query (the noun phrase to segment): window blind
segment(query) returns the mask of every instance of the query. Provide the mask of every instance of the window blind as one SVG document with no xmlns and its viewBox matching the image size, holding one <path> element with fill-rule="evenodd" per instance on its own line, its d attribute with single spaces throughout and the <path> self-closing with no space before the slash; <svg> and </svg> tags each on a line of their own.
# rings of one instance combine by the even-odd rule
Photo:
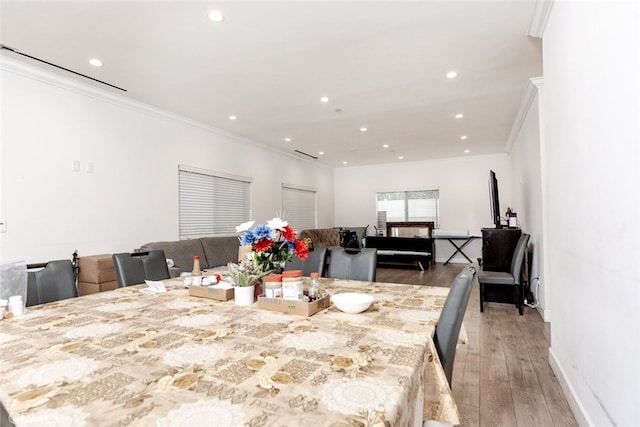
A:
<svg viewBox="0 0 640 427">
<path fill-rule="evenodd" d="M 283 217 L 296 232 L 304 229 L 315 228 L 317 223 L 316 204 L 316 190 L 293 186 L 289 184 L 282 184 L 282 201 Z"/>
<path fill-rule="evenodd" d="M 181 165 L 179 169 L 179 239 L 234 233 L 236 226 L 250 220 L 250 178 L 232 176 L 211 171 L 207 171 Z"/>
<path fill-rule="evenodd" d="M 386 217 L 386 222 L 409 221 L 433 221 L 436 228 L 439 227 L 439 189 L 433 189 L 431 190 L 397 191 L 389 192 L 377 192 L 377 218 Z M 379 219 L 379 228 L 383 227 Z"/>
</svg>

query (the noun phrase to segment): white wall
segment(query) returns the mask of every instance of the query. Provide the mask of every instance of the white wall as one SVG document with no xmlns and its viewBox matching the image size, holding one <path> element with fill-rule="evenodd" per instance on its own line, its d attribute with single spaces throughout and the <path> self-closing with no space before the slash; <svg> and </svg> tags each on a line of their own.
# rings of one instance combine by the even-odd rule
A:
<svg viewBox="0 0 640 427">
<path fill-rule="evenodd" d="M 440 188 L 440 220 L 441 230 L 470 233 L 479 237 L 481 228 L 492 227 L 488 185 L 489 172 L 492 168 L 497 174 L 502 215 L 511 204 L 512 184 L 510 160 L 507 154 L 500 155 L 474 156 L 418 162 L 406 162 L 375 166 L 340 168 L 335 170 L 335 219 L 338 226 L 371 225 L 370 231 L 373 235 L 373 226 L 377 225 L 376 212 L 376 192 L 398 190 L 415 190 Z M 445 241 L 437 241 L 436 260 L 441 263 L 446 260 L 453 251 L 451 245 Z M 481 239 L 476 239 L 465 249 L 465 253 L 474 261 L 481 256 Z M 452 262 L 468 262 L 459 253 Z"/>
<path fill-rule="evenodd" d="M 546 304 L 546 295 L 543 257 L 544 253 L 542 210 L 542 190 L 540 148 L 540 114 L 538 90 L 535 84 L 541 85 L 540 79 L 535 79 L 536 83 L 531 81 L 527 84 L 526 95 L 524 99 L 523 109 L 527 109 L 510 152 L 511 157 L 512 175 L 514 179 L 513 198 L 514 202 L 512 208 L 517 214 L 518 222 L 522 230 L 531 236 L 529 241 L 530 265 L 529 264 L 531 290 L 537 296 L 538 309 L 546 320 L 550 317 Z"/>
<path fill-rule="evenodd" d="M 548 264 L 546 268 L 552 315 L 550 360 L 558 378 L 571 398 L 579 420 L 583 425 L 604 426 L 640 426 L 640 365 L 637 360 L 640 349 L 640 252 L 638 243 L 640 235 L 640 161 L 639 104 L 640 95 L 639 42 L 640 14 L 638 2 L 558 2 L 554 4 L 543 36 L 545 151 L 543 172 L 546 176 L 547 235 Z"/>
<path fill-rule="evenodd" d="M 69 258 L 76 248 L 81 255 L 130 251 L 149 241 L 178 239 L 178 165 L 182 164 L 253 178 L 251 202 L 253 220 L 262 221 L 272 218 L 281 208 L 281 186 L 283 182 L 317 189 L 318 226 L 333 226 L 333 169 L 272 151 L 175 116 L 15 62 L 2 59 L 2 189 L 0 215 L 7 223 L 7 232 L 0 234 L 0 259 L 24 258 L 29 262 L 42 262 L 52 259 Z M 72 172 L 72 160 L 81 161 L 81 172 Z M 94 162 L 94 173 L 86 173 L 87 162 Z"/>
</svg>

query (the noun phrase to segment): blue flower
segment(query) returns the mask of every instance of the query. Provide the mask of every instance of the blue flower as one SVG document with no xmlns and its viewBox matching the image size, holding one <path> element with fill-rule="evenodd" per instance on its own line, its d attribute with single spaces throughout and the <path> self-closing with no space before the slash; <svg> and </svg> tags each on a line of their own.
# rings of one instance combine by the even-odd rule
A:
<svg viewBox="0 0 640 427">
<path fill-rule="evenodd" d="M 247 230 L 241 237 L 240 241 L 242 246 L 243 245 L 251 245 L 255 242 L 255 237 L 252 231 L 251 230 Z"/>
<path fill-rule="evenodd" d="M 253 235 L 254 241 L 256 241 L 265 238 L 270 238 L 271 236 L 271 232 L 272 232 L 271 228 L 266 225 L 262 224 L 256 226 L 253 231 Z"/>
</svg>

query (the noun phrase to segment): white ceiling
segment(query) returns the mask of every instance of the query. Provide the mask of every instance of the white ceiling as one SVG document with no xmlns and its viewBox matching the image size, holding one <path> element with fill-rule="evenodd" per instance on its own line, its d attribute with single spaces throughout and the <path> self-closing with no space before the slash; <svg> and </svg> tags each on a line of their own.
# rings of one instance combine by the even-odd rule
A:
<svg viewBox="0 0 640 427">
<path fill-rule="evenodd" d="M 535 1 L 375 1 L 291 1 L 285 2 L 131 1 L 1 1 L 1 44 L 127 90 L 120 91 L 2 49 L 2 55 L 24 61 L 163 109 L 289 153 L 296 149 L 319 157 L 317 161 L 333 167 L 389 163 L 505 152 L 506 143 L 529 78 L 541 75 L 540 41 L 527 35 L 534 10 Z M 221 10 L 227 19 L 216 25 L 206 16 L 211 9 Z M 98 69 L 87 63 L 94 56 L 105 64 Z M 457 79 L 446 79 L 445 74 L 452 69 L 458 72 Z M 319 102 L 322 95 L 331 98 L 327 104 Z M 454 119 L 455 113 L 464 113 L 464 119 Z"/>
</svg>

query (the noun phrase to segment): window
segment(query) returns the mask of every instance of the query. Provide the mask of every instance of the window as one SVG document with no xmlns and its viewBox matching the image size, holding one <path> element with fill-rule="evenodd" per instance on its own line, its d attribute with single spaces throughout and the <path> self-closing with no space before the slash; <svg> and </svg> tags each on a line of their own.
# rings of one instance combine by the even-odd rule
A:
<svg viewBox="0 0 640 427">
<path fill-rule="evenodd" d="M 182 239 L 203 236 L 234 233 L 237 225 L 250 220 L 250 188 L 251 178 L 242 177 L 203 170 L 187 166 L 179 165 L 179 238 Z"/>
<path fill-rule="evenodd" d="M 386 222 L 427 221 L 433 221 L 436 228 L 439 227 L 439 190 L 433 190 L 400 191 L 388 192 L 381 192 L 377 193 L 377 208 L 378 228 L 381 230 L 386 230 Z"/>
<path fill-rule="evenodd" d="M 302 230 L 316 227 L 316 190 L 282 183 L 282 201 L 283 217 L 296 232 Z"/>
</svg>

